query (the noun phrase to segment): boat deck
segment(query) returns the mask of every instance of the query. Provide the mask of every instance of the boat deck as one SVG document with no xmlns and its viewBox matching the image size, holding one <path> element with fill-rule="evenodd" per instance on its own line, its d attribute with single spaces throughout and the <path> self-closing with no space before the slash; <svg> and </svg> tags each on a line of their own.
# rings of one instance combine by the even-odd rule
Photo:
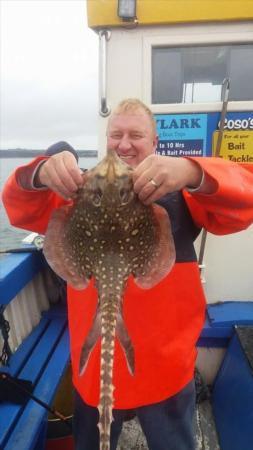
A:
<svg viewBox="0 0 253 450">
<path fill-rule="evenodd" d="M 211 405 L 209 400 L 205 400 L 197 405 L 195 422 L 196 432 L 196 450 L 220 450 L 219 444 L 213 417 Z M 149 450 L 144 436 L 137 419 L 134 419 L 124 423 L 122 431 L 117 448 L 117 450 Z"/>
</svg>

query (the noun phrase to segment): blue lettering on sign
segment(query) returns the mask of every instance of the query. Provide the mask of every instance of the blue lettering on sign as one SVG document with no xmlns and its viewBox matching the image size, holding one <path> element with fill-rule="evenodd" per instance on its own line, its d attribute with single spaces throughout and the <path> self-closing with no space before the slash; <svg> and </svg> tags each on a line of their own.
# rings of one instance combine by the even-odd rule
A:
<svg viewBox="0 0 253 450">
<path fill-rule="evenodd" d="M 219 129 L 219 124 L 221 113 L 217 112 L 202 113 L 196 114 L 189 113 L 173 114 L 156 114 L 155 116 L 157 123 L 157 132 L 159 136 L 159 143 L 157 149 L 157 153 L 172 156 L 181 156 L 185 155 L 200 156 L 212 156 L 212 141 L 214 131 Z M 235 111 L 226 113 L 224 130 L 228 131 L 235 130 L 253 130 L 253 111 Z"/>
<path fill-rule="evenodd" d="M 200 119 L 200 118 L 182 118 L 177 120 L 174 118 L 169 120 L 163 119 L 157 119 L 157 125 L 158 129 L 162 130 L 167 129 L 186 129 L 201 128 Z"/>
<path fill-rule="evenodd" d="M 198 156 L 202 156 L 206 154 L 206 145 L 207 123 L 207 114 L 168 114 L 166 115 L 159 114 L 155 115 L 157 126 L 157 130 L 159 138 L 159 144 L 157 150 L 158 152 L 170 150 L 175 156 L 191 154 L 196 154 L 194 153 L 190 153 L 196 151 Z"/>
</svg>

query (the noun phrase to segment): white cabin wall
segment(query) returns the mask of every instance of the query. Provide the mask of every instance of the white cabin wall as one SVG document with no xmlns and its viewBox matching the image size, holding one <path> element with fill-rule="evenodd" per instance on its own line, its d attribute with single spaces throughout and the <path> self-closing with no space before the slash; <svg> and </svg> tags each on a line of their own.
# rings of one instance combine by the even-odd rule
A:
<svg viewBox="0 0 253 450">
<path fill-rule="evenodd" d="M 205 281 L 203 285 L 205 293 L 209 303 L 215 303 L 221 301 L 253 301 L 253 273 L 252 266 L 253 244 L 253 225 L 247 229 L 239 233 L 223 236 L 216 236 L 209 233 L 208 232 L 204 257 L 204 263 L 205 267 L 202 274 Z M 200 243 L 199 237 L 195 245 L 198 255 Z"/>
<path fill-rule="evenodd" d="M 253 29 L 252 22 L 241 22 L 243 23 L 209 24 L 208 23 L 197 25 L 191 24 L 160 26 L 149 26 L 137 27 L 133 29 L 125 27 L 112 29 L 110 38 L 107 42 L 107 104 L 111 111 L 123 99 L 129 97 L 135 97 L 139 98 L 150 105 L 150 88 L 151 76 L 149 63 L 149 59 L 147 53 L 148 42 L 153 38 L 157 41 L 186 43 L 190 35 L 195 42 L 199 43 L 204 36 L 207 38 L 211 37 L 215 42 L 219 42 L 218 33 L 232 42 L 240 38 L 242 31 L 246 39 L 252 39 L 253 33 Z M 98 155 L 100 160 L 105 155 L 106 147 L 106 130 L 108 117 L 99 117 Z M 168 105 L 159 106 L 155 104 L 152 108 L 154 113 L 173 112 L 179 112 L 181 107 L 184 111 L 189 109 L 189 104 L 186 105 Z M 200 108 L 204 111 L 205 104 Z M 211 106 L 210 110 L 214 110 Z"/>
<path fill-rule="evenodd" d="M 141 98 L 140 93 L 142 89 L 142 81 L 141 77 L 142 65 L 142 40 L 140 37 L 139 33 L 126 30 L 113 30 L 108 43 L 107 83 L 107 94 L 108 106 L 112 112 L 118 102 L 127 97 L 136 97 Z M 100 159 L 104 156 L 106 148 L 106 130 L 108 118 L 104 118 L 100 117 L 99 132 L 99 147 L 100 151 L 99 158 Z"/>
<path fill-rule="evenodd" d="M 178 25 L 158 27 L 138 27 L 134 29 L 111 29 L 111 36 L 107 44 L 107 100 L 108 106 L 112 110 L 121 99 L 128 97 L 137 97 L 150 105 L 150 88 L 151 76 L 149 46 L 153 39 L 158 43 L 166 42 L 183 43 L 187 42 L 187 36 L 191 36 L 195 43 L 212 38 L 213 42 L 219 43 L 219 40 L 233 42 L 241 39 L 252 40 L 253 34 L 252 22 L 243 22 L 239 23 L 228 23 L 192 25 Z M 208 234 L 204 260 L 205 267 L 203 274 L 205 281 L 203 285 L 207 298 L 208 303 L 230 300 L 253 300 L 253 283 L 252 268 L 253 242 L 253 226 L 249 230 L 227 236 L 215 236 Z M 221 103 L 212 105 L 208 104 L 196 105 L 154 105 L 152 108 L 155 113 L 176 113 L 193 110 L 209 111 L 220 110 Z M 104 157 L 106 146 L 106 128 L 108 118 L 99 117 L 99 158 Z M 236 109 L 238 105 L 230 105 L 228 109 Z M 251 104 L 246 107 L 252 110 L 253 102 L 246 102 Z M 199 238 L 195 247 L 199 248 Z"/>
</svg>

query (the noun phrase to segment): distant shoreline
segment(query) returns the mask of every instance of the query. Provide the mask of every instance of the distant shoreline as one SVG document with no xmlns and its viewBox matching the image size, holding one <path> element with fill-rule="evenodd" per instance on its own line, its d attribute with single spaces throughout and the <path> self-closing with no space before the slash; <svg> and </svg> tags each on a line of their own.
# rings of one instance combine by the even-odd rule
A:
<svg viewBox="0 0 253 450">
<path fill-rule="evenodd" d="M 37 150 L 17 149 L 10 149 L 6 150 L 0 150 L 0 158 L 27 158 L 34 157 L 45 154 L 45 150 Z M 86 157 L 88 158 L 92 157 L 97 158 L 98 154 L 97 150 L 76 150 L 77 153 L 79 157 Z"/>
</svg>

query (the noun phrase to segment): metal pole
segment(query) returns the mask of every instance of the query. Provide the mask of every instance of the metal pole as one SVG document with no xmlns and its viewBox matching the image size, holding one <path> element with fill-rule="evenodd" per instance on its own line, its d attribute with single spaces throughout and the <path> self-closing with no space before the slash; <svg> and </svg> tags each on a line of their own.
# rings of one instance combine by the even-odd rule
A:
<svg viewBox="0 0 253 450">
<path fill-rule="evenodd" d="M 223 81 L 222 86 L 222 108 L 220 121 L 219 132 L 216 147 L 215 153 L 215 157 L 220 157 L 220 152 L 223 134 L 225 122 L 226 113 L 227 113 L 228 98 L 230 86 L 230 82 L 229 78 L 225 78 Z"/>
<path fill-rule="evenodd" d="M 223 79 L 221 96 L 222 102 L 222 106 L 220 122 L 218 137 L 215 152 L 215 157 L 220 157 L 220 152 L 223 134 L 225 122 L 226 113 L 227 113 L 228 100 L 230 85 L 230 79 L 228 78 Z M 203 261 L 206 243 L 207 235 L 207 231 L 203 228 L 202 234 L 199 254 L 198 263 L 200 270 L 201 272 L 203 268 Z"/>
</svg>

